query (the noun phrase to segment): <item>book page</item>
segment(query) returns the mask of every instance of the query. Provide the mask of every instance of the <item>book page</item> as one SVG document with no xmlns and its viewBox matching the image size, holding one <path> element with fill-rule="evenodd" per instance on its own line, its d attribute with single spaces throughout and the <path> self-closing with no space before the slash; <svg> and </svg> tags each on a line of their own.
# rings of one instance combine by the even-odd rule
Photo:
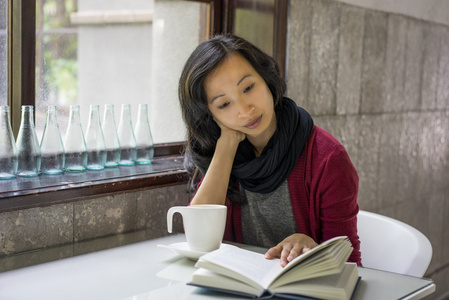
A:
<svg viewBox="0 0 449 300">
<path fill-rule="evenodd" d="M 283 286 L 273 287 L 270 291 L 276 294 L 278 293 L 297 294 L 312 297 L 330 299 L 350 299 L 358 280 L 358 266 L 354 263 L 346 263 L 341 273 L 309 279 L 288 284 Z"/>
<path fill-rule="evenodd" d="M 220 275 L 214 272 L 201 268 L 193 273 L 192 278 L 190 284 L 195 285 L 206 287 L 210 287 L 218 289 L 225 290 L 233 291 L 250 295 L 258 296 L 264 293 L 264 289 L 260 287 L 254 287 L 250 285 L 249 286 L 246 282 L 242 282 L 226 276 Z"/>
<path fill-rule="evenodd" d="M 197 265 L 204 268 L 207 268 L 213 271 L 217 272 L 217 269 L 213 268 L 201 263 L 201 261 L 207 261 L 233 271 L 240 274 L 263 287 L 266 290 L 273 277 L 282 272 L 283 268 L 280 266 L 279 259 L 275 259 L 269 260 L 264 257 L 264 255 L 235 247 L 225 247 L 227 248 L 217 250 L 201 257 Z M 227 271 L 221 270 L 221 274 L 228 276 L 231 276 Z M 241 280 L 241 276 L 232 276 Z"/>
</svg>

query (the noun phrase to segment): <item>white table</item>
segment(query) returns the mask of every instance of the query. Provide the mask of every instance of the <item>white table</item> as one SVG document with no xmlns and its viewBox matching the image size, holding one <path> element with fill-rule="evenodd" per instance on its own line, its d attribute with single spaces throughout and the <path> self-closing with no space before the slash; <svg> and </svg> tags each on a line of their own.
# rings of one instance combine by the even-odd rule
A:
<svg viewBox="0 0 449 300">
<path fill-rule="evenodd" d="M 156 247 L 159 243 L 165 245 L 186 240 L 183 234 L 171 236 L 87 254 L 6 272 L 0 273 L 0 299 L 5 300 L 22 299 L 65 299 L 150 300 L 173 299 L 177 300 L 188 299 L 196 300 L 207 299 L 238 299 L 233 296 L 220 293 L 215 293 L 202 289 L 186 285 L 195 269 L 194 262 L 182 257 L 168 249 Z M 359 273 L 362 278 L 354 299 L 419 299 L 435 291 L 435 286 L 431 280 L 418 278 L 364 268 L 360 268 Z"/>
</svg>

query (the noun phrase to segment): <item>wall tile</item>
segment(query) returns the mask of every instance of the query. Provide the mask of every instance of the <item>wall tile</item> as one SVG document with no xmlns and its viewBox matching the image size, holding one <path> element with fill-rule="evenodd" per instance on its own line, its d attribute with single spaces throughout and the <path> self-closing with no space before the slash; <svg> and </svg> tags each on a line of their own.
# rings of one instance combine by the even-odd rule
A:
<svg viewBox="0 0 449 300">
<path fill-rule="evenodd" d="M 0 272 L 4 272 L 17 269 L 40 264 L 58 260 L 68 258 L 73 256 L 73 244 L 65 244 L 61 246 L 50 247 L 40 251 L 30 251 L 23 253 L 1 257 L 0 258 Z"/>
<path fill-rule="evenodd" d="M 438 83 L 438 71 L 440 36 L 439 38 L 440 26 L 430 23 L 424 23 L 423 29 L 424 33 L 424 44 L 422 73 L 421 98 L 421 108 L 424 110 L 436 109 L 437 81 Z"/>
<path fill-rule="evenodd" d="M 361 92 L 361 113 L 369 113 L 382 112 L 385 100 L 385 64 L 387 44 L 388 22 L 388 14 L 381 12 L 366 10 L 365 15 L 363 53 L 362 83 Z"/>
<path fill-rule="evenodd" d="M 436 266 L 439 267 L 442 265 L 448 265 L 449 261 L 449 258 L 447 254 L 449 253 L 449 217 L 448 219 L 449 213 L 449 191 L 447 187 L 446 186 L 446 191 L 443 196 L 443 200 L 442 200 L 444 204 L 443 211 L 443 221 L 442 226 L 443 230 L 442 243 L 441 250 L 443 254 L 442 261 L 440 262 L 436 261 Z M 438 224 L 434 224 L 435 227 L 433 227 L 429 226 L 429 230 L 431 230 L 436 227 L 441 226 Z"/>
<path fill-rule="evenodd" d="M 143 231 L 136 231 L 134 232 L 129 232 L 121 234 L 111 235 L 95 239 L 81 241 L 73 244 L 73 255 L 80 255 L 103 250 L 126 245 L 147 240 L 149 239 L 147 236 L 147 232 Z"/>
<path fill-rule="evenodd" d="M 359 194 L 358 201 L 361 208 L 362 209 L 370 211 L 376 211 L 379 209 L 380 201 L 378 195 L 378 180 L 379 182 L 378 173 L 379 150 L 380 137 L 381 119 L 378 115 L 368 116 L 362 115 L 358 125 L 359 147 L 356 169 L 357 168 L 359 175 Z"/>
<path fill-rule="evenodd" d="M 33 250 L 71 242 L 73 238 L 72 222 L 73 222 L 73 204 L 61 204 L 46 207 L 42 207 L 10 212 L 5 212 L 0 214 L 0 256 L 15 253 Z"/>
<path fill-rule="evenodd" d="M 289 10 L 290 16 L 288 24 L 289 39 L 288 44 L 289 55 L 288 56 L 288 75 L 287 73 L 288 89 L 287 94 L 300 106 L 307 108 L 308 102 L 309 73 L 310 55 L 310 42 L 311 34 L 312 12 L 312 0 L 306 0 L 302 1 L 291 1 Z"/>
<path fill-rule="evenodd" d="M 405 62 L 407 27 L 407 20 L 404 16 L 389 14 L 388 17 L 388 32 L 386 52 L 386 59 L 384 77 L 385 75 L 385 100 L 383 103 L 382 112 L 403 111 L 406 101 L 404 101 L 404 78 Z"/>
<path fill-rule="evenodd" d="M 421 114 L 422 122 L 422 126 L 421 135 L 419 136 L 420 144 L 418 151 L 420 166 L 419 172 L 420 176 L 420 190 L 423 192 L 419 195 L 423 198 L 430 193 L 445 193 L 447 190 L 449 179 L 449 172 L 447 172 L 449 165 L 449 141 L 447 137 L 449 123 L 447 116 L 447 112 L 434 112 L 432 113 Z"/>
<path fill-rule="evenodd" d="M 442 194 L 429 194 L 423 202 L 428 208 L 428 215 L 425 214 L 426 211 L 420 211 L 423 217 L 427 217 L 426 220 L 428 225 L 428 229 L 426 230 L 423 229 L 423 233 L 427 236 L 431 243 L 433 247 L 433 256 L 431 264 L 429 267 L 429 271 L 433 271 L 441 267 L 445 261 L 447 264 L 447 253 L 449 252 L 444 252 L 444 246 L 448 242 L 443 238 L 448 235 L 444 233 L 446 228 L 441 225 L 446 223 L 447 215 L 445 215 L 446 210 L 445 207 L 445 200 L 447 200 L 446 196 Z"/>
<path fill-rule="evenodd" d="M 404 85 L 403 97 L 400 101 L 403 105 L 404 109 L 410 111 L 415 111 L 420 109 L 421 105 L 421 88 L 424 48 L 425 47 L 424 40 L 424 22 L 419 20 L 408 18 L 407 21 L 407 29 L 405 51 L 405 62 Z"/>
<path fill-rule="evenodd" d="M 337 69 L 339 25 L 340 7 L 337 2 L 326 0 L 316 0 L 312 2 L 313 11 L 312 26 L 311 49 L 309 73 L 308 103 L 307 108 L 313 115 L 335 114 L 336 110 L 336 81 Z"/>
<path fill-rule="evenodd" d="M 167 219 L 166 217 L 168 209 L 173 206 L 186 206 L 190 201 L 190 196 L 186 191 L 186 185 L 182 184 L 175 187 L 165 188 L 153 189 L 140 193 L 137 199 L 137 229 L 151 228 L 153 230 L 168 234 L 167 229 Z M 175 214 L 174 217 L 173 232 L 183 232 L 182 220 L 179 214 Z"/>
<path fill-rule="evenodd" d="M 401 185 L 401 177 L 399 171 L 399 165 L 400 161 L 399 152 L 400 140 L 402 129 L 402 116 L 399 114 L 385 114 L 380 117 L 380 134 L 379 143 L 378 166 L 377 174 L 376 175 L 378 180 L 377 193 L 379 208 L 382 209 L 389 207 L 393 207 L 401 200 L 397 198 L 397 187 Z"/>
<path fill-rule="evenodd" d="M 449 109 L 449 27 L 440 27 L 440 33 L 439 62 L 438 72 L 437 95 L 437 100 L 436 104 L 438 109 Z"/>
<path fill-rule="evenodd" d="M 104 197 L 80 201 L 74 203 L 74 222 L 73 226 L 75 242 L 96 238 L 108 235 L 116 234 L 135 230 L 136 226 L 136 202 L 137 192 L 117 194 Z"/>
<path fill-rule="evenodd" d="M 408 113 L 402 115 L 403 119 L 403 126 L 400 134 L 399 147 L 399 166 L 398 177 L 400 177 L 400 183 L 397 187 L 397 198 L 399 203 L 404 202 L 416 201 L 418 169 L 418 152 L 419 138 L 422 127 L 422 124 L 419 117 L 420 113 Z M 406 173 L 406 176 L 402 175 Z"/>
<path fill-rule="evenodd" d="M 336 106 L 337 114 L 354 114 L 359 113 L 360 105 L 360 96 L 362 60 L 363 30 L 364 32 L 364 14 L 365 10 L 350 6 L 344 5 L 341 8 L 340 27 L 339 33 L 338 60 L 337 83 L 336 88 Z"/>
</svg>

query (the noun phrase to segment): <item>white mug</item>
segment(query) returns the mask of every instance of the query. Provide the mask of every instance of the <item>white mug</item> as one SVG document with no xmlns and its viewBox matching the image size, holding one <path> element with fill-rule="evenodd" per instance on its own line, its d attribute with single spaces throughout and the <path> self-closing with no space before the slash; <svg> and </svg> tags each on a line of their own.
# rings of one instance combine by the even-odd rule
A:
<svg viewBox="0 0 449 300">
<path fill-rule="evenodd" d="M 215 250 L 220 247 L 223 237 L 226 223 L 227 207 L 223 205 L 205 205 L 178 206 L 172 207 L 168 210 L 167 217 L 167 224 L 168 232 L 172 233 L 173 214 L 177 212 L 181 214 L 188 245 L 191 250 L 203 252 L 207 252 Z"/>
</svg>

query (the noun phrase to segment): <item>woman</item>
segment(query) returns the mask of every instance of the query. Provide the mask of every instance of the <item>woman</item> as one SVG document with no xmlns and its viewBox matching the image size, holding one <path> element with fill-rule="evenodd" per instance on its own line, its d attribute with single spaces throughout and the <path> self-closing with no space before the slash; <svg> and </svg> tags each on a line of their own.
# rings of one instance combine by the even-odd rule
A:
<svg viewBox="0 0 449 300">
<path fill-rule="evenodd" d="M 322 242 L 336 236 L 347 235 L 351 241 L 354 249 L 349 261 L 361 264 L 359 241 L 357 234 L 357 205 L 358 176 L 343 146 L 327 132 L 313 124 L 313 120 L 306 111 L 284 96 L 286 85 L 280 75 L 279 68 L 272 58 L 242 38 L 220 35 L 202 43 L 193 52 L 185 64 L 179 83 L 179 96 L 184 120 L 187 126 L 186 168 L 191 175 L 190 185 L 195 194 L 190 204 L 220 204 L 228 206 L 228 216 L 224 239 L 249 244 L 270 248 L 265 254 L 266 258 L 279 258 L 282 266 Z"/>
</svg>

